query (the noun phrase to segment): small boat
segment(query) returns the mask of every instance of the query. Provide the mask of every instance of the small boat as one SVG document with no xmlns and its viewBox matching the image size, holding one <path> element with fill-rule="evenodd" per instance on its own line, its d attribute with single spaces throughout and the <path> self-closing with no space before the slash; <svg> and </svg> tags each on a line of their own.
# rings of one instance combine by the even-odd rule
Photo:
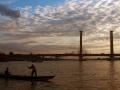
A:
<svg viewBox="0 0 120 90">
<path fill-rule="evenodd" d="M 34 81 L 49 81 L 49 80 L 54 78 L 56 76 L 40 76 L 34 77 L 28 76 L 14 75 L 10 75 L 0 74 L 0 78 L 4 78 L 10 80 L 8 79 L 21 80 Z"/>
</svg>

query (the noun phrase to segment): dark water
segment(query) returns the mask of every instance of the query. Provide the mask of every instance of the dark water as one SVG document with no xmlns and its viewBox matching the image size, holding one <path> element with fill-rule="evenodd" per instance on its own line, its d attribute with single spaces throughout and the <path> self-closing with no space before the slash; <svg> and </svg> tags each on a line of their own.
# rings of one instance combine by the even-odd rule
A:
<svg viewBox="0 0 120 90">
<path fill-rule="evenodd" d="M 5 81 L 4 79 L 0 79 L 0 90 L 120 90 L 120 61 L 108 62 L 110 61 L 85 61 L 81 63 L 78 61 L 50 61 L 52 62 L 46 61 L 48 62 L 38 63 L 33 63 L 35 64 L 39 75 L 56 75 L 56 77 L 49 82 L 33 82 L 33 83 L 29 81 L 21 81 L 13 80 Z M 6 66 L 10 66 L 9 67 L 12 73 L 20 75 L 29 75 L 30 73 L 30 72 L 27 68 L 27 66 L 31 64 L 30 62 L 8 62 L 4 63 L 0 63 L 0 72 L 3 72 Z"/>
</svg>

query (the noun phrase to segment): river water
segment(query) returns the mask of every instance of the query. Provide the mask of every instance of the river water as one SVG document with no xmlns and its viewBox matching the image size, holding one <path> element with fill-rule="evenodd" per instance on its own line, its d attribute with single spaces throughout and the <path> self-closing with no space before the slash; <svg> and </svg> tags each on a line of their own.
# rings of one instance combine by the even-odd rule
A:
<svg viewBox="0 0 120 90">
<path fill-rule="evenodd" d="M 120 90 L 120 61 L 116 61 L 112 62 L 108 61 L 85 61 L 81 62 L 77 61 L 72 61 L 47 61 L 40 63 L 34 63 L 37 69 L 38 75 L 56 75 L 56 77 L 48 82 L 35 82 L 25 81 L 19 80 L 21 81 L 13 80 L 9 80 L 7 81 L 3 79 L 0 79 L 0 90 Z M 0 62 L 0 72 L 3 72 L 7 66 L 10 68 L 11 73 L 19 75 L 30 75 L 30 70 L 28 70 L 27 66 L 31 65 L 31 62 Z"/>
</svg>

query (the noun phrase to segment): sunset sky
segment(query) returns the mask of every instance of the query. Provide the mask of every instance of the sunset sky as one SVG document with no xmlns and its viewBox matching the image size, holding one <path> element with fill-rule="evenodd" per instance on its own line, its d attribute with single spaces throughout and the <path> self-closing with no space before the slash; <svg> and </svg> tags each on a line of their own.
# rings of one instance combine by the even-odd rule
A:
<svg viewBox="0 0 120 90">
<path fill-rule="evenodd" d="M 93 53 L 109 53 L 109 31 L 112 30 L 114 31 L 114 45 L 115 49 L 114 49 L 116 53 L 120 53 L 120 0 L 0 0 L 0 52 L 9 53 L 7 52 L 12 51 L 16 53 L 31 53 L 29 52 L 38 53 L 61 53 L 78 52 L 79 50 L 79 31 L 82 30 L 83 32 L 83 48 L 84 52 Z"/>
</svg>

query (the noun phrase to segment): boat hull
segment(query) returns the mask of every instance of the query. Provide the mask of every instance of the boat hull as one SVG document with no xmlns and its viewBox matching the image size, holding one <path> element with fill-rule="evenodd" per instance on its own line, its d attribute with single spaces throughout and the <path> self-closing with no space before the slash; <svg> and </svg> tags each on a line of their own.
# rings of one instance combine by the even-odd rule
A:
<svg viewBox="0 0 120 90">
<path fill-rule="evenodd" d="M 23 80 L 32 81 L 30 80 L 34 81 L 32 80 L 37 81 L 49 81 L 49 80 L 54 78 L 56 76 L 39 76 L 35 77 L 27 76 L 13 75 L 8 75 L 0 74 L 0 78 L 10 79 L 19 80 Z"/>
</svg>

